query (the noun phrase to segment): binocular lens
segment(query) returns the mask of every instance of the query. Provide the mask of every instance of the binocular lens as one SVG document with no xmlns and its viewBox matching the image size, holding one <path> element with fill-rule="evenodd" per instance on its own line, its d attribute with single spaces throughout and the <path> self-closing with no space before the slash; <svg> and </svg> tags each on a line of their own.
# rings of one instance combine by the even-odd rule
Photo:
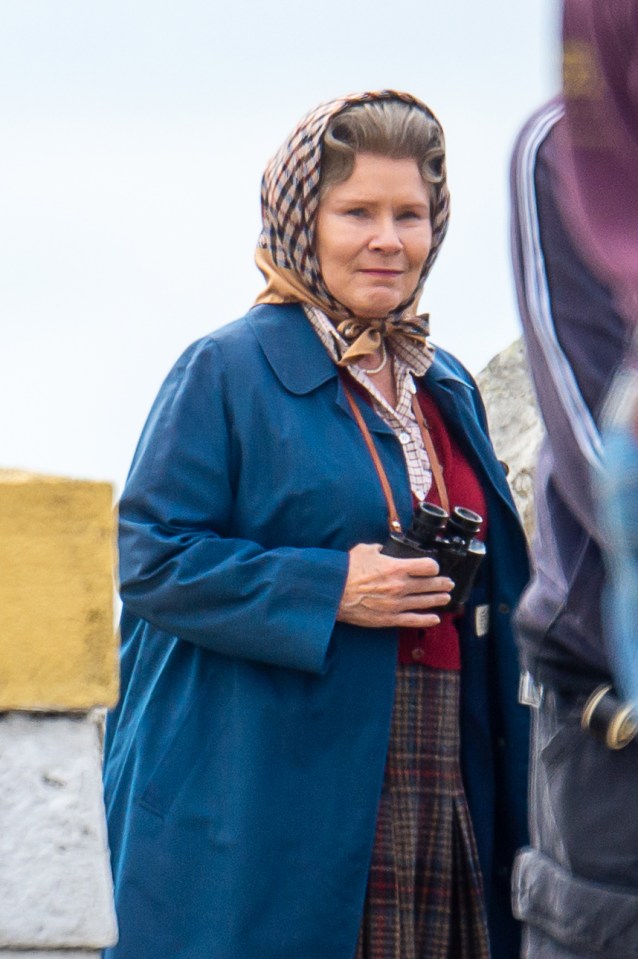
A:
<svg viewBox="0 0 638 959">
<path fill-rule="evenodd" d="M 479 514 L 465 507 L 455 507 L 452 512 L 449 522 L 454 531 L 458 531 L 459 534 L 465 537 L 475 535 L 481 527 L 483 519 Z"/>
<path fill-rule="evenodd" d="M 448 515 L 446 511 L 440 507 L 423 501 L 416 510 L 413 517 L 412 530 L 418 541 L 430 542 L 435 536 L 445 528 L 448 519 Z"/>
</svg>

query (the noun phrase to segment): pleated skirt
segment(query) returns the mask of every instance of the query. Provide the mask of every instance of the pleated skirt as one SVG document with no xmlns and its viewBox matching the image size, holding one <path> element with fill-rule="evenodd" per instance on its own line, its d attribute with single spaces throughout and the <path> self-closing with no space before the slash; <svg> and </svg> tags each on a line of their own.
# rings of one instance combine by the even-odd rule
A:
<svg viewBox="0 0 638 959">
<path fill-rule="evenodd" d="M 364 910 L 355 959 L 489 959 L 490 953 L 481 875 L 474 835 L 461 777 L 459 715 L 460 673 L 401 663 L 397 668 L 396 692 L 387 760 Z"/>
</svg>

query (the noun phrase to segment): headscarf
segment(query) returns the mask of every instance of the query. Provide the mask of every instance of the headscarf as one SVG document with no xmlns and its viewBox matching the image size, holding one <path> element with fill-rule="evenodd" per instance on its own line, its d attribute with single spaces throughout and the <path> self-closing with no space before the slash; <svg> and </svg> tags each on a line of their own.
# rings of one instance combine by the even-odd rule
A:
<svg viewBox="0 0 638 959">
<path fill-rule="evenodd" d="M 427 315 L 415 316 L 414 309 L 447 230 L 449 214 L 449 201 L 444 160 L 441 181 L 433 186 L 434 201 L 431 209 L 432 245 L 413 295 L 387 317 L 369 321 L 360 319 L 333 297 L 324 282 L 314 247 L 314 232 L 319 199 L 322 145 L 326 130 L 335 116 L 355 105 L 379 100 L 397 100 L 417 107 L 440 127 L 438 120 L 425 104 L 409 94 L 387 90 L 353 95 L 323 103 L 305 116 L 269 163 L 263 176 L 261 195 L 263 225 L 256 254 L 256 262 L 268 284 L 257 299 L 258 303 L 302 302 L 317 306 L 336 323 L 343 336 L 353 344 L 341 362 L 353 362 L 361 356 L 376 350 L 386 337 L 405 336 L 425 344 L 429 329 Z"/>
</svg>

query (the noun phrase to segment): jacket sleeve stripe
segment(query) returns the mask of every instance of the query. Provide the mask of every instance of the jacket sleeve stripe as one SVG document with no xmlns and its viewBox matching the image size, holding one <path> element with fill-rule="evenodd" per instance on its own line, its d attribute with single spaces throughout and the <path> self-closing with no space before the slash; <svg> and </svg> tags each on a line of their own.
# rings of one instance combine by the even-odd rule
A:
<svg viewBox="0 0 638 959">
<path fill-rule="evenodd" d="M 568 360 L 559 343 L 553 321 L 550 295 L 541 240 L 535 189 L 534 175 L 538 150 L 550 131 L 564 113 L 562 105 L 555 102 L 540 111 L 530 123 L 520 139 L 515 153 L 513 171 L 520 238 L 520 284 L 519 295 L 525 300 L 524 307 L 544 355 L 548 374 L 552 378 L 556 393 L 566 413 L 576 442 L 583 457 L 597 471 L 602 470 L 602 451 L 600 434 L 580 391 Z"/>
</svg>

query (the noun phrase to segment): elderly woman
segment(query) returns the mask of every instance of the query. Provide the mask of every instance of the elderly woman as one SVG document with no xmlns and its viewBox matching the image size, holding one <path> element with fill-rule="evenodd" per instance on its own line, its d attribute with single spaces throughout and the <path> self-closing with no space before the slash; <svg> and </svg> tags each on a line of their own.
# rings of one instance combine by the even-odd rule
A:
<svg viewBox="0 0 638 959">
<path fill-rule="evenodd" d="M 122 699 L 106 730 L 106 795 L 120 931 L 116 959 L 515 959 L 518 932 L 509 912 L 509 869 L 515 848 L 525 840 L 527 717 L 516 701 L 517 670 L 508 614 L 527 578 L 526 547 L 502 470 L 489 442 L 481 400 L 469 375 L 455 359 L 427 341 L 427 319 L 414 309 L 447 227 L 448 205 L 442 128 L 427 107 L 409 95 L 387 91 L 349 97 L 323 105 L 306 117 L 267 168 L 262 189 L 263 227 L 256 258 L 268 286 L 248 315 L 191 345 L 170 373 L 150 414 L 121 500 Z M 430 557 L 394 558 L 380 551 L 390 532 L 408 528 L 416 502 L 467 506 L 484 516 L 488 556 L 462 613 L 446 612 L 452 584 Z"/>
</svg>

